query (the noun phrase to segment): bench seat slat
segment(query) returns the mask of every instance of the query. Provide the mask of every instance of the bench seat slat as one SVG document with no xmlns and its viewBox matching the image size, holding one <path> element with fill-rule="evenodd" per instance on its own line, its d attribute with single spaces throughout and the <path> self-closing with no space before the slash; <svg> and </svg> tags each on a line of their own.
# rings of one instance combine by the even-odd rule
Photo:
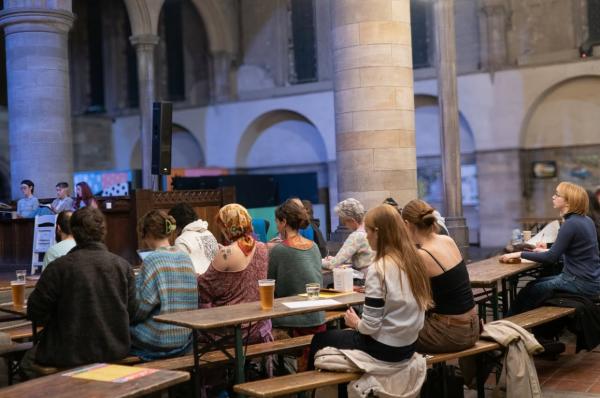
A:
<svg viewBox="0 0 600 398">
<path fill-rule="evenodd" d="M 234 392 L 256 397 L 272 397 L 296 393 L 334 384 L 346 383 L 361 377 L 362 373 L 350 373 L 328 372 L 314 370 L 269 379 L 250 382 L 234 386 Z"/>
<path fill-rule="evenodd" d="M 277 340 L 273 342 L 249 345 L 246 352 L 246 357 L 250 358 L 263 356 L 305 347 L 311 344 L 312 335 L 306 335 L 287 339 Z M 138 364 L 136 366 L 156 369 L 171 370 L 176 370 L 189 369 L 193 367 L 193 354 L 184 356 Z M 202 366 L 221 364 L 229 362 L 229 358 L 223 353 L 219 351 L 212 351 L 202 356 L 200 362 Z M 233 357 L 234 349 L 231 348 L 227 350 Z"/>
</svg>

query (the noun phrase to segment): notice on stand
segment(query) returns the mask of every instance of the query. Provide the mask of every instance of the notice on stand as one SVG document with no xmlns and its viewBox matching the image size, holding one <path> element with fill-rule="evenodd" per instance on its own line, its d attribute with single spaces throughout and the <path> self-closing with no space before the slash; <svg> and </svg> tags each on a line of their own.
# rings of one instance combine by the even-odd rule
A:
<svg viewBox="0 0 600 398">
<path fill-rule="evenodd" d="M 339 301 L 331 299 L 324 299 L 320 300 L 307 300 L 301 301 L 287 302 L 281 303 L 285 306 L 291 309 L 306 308 L 311 308 L 323 306 L 339 305 L 341 304 Z"/>
<path fill-rule="evenodd" d="M 148 369 L 129 366 L 116 365 L 101 363 L 79 368 L 63 374 L 65 376 L 82 379 L 118 383 L 123 383 L 149 375 L 158 371 L 157 369 Z"/>
</svg>

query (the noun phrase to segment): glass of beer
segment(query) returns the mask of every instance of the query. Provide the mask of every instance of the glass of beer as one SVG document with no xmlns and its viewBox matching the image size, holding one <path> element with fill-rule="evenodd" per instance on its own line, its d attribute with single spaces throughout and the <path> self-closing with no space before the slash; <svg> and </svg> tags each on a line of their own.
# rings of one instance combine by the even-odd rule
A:
<svg viewBox="0 0 600 398">
<path fill-rule="evenodd" d="M 319 298 L 320 288 L 320 284 L 318 283 L 308 283 L 305 285 L 306 289 L 307 298 L 310 300 L 314 300 Z"/>
<path fill-rule="evenodd" d="M 26 282 L 24 281 L 11 281 L 12 297 L 14 307 L 15 306 L 24 306 L 25 294 L 25 288 Z"/>
<path fill-rule="evenodd" d="M 273 308 L 275 279 L 264 279 L 258 281 L 259 287 L 260 303 L 261 309 L 266 310 L 270 310 Z"/>
</svg>

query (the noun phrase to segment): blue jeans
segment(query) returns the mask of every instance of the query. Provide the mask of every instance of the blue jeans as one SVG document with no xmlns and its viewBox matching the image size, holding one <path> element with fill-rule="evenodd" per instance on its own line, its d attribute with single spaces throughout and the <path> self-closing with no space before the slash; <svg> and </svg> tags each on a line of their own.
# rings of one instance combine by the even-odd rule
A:
<svg viewBox="0 0 600 398">
<path fill-rule="evenodd" d="M 508 315 L 513 315 L 528 311 L 538 307 L 546 300 L 552 296 L 557 291 L 565 292 L 588 297 L 597 297 L 600 293 L 600 282 L 592 282 L 564 273 L 554 276 L 543 277 L 531 282 L 518 293 L 515 301 L 509 311 Z"/>
</svg>

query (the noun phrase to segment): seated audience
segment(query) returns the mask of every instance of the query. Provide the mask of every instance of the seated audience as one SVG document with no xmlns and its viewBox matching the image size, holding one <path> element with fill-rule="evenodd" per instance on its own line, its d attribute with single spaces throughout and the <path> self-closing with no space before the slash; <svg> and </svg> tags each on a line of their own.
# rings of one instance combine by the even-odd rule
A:
<svg viewBox="0 0 600 398">
<path fill-rule="evenodd" d="M 425 311 L 432 306 L 431 290 L 423 262 L 409 238 L 399 212 L 391 206 L 383 204 L 376 207 L 368 212 L 365 218 L 365 225 L 368 242 L 375 253 L 375 260 L 372 266 L 368 268 L 365 286 L 365 302 L 361 319 L 351 307 L 345 314 L 345 325 L 351 329 L 337 330 L 330 330 L 324 333 L 315 334 L 311 343 L 310 365 L 316 352 L 325 347 L 361 350 L 377 360 L 388 362 L 398 362 L 410 359 L 416 349 L 416 343 L 424 323 Z"/>
<path fill-rule="evenodd" d="M 52 211 L 57 214 L 63 211 L 71 210 L 73 207 L 73 199 L 69 195 L 69 186 L 67 182 L 59 182 L 56 186 L 56 190 L 57 198 L 52 202 L 51 207 Z"/>
<path fill-rule="evenodd" d="M 246 209 L 239 204 L 229 204 L 220 209 L 217 218 L 217 225 L 221 232 L 221 236 L 225 244 L 211 263 L 206 272 L 198 277 L 198 286 L 200 307 L 204 308 L 229 305 L 247 302 L 259 301 L 258 280 L 267 278 L 268 258 L 268 251 L 265 244 L 256 240 L 253 235 L 252 220 Z M 251 331 L 244 327 L 245 338 L 250 344 L 272 341 L 271 328 L 271 321 L 267 319 L 251 324 Z"/>
<path fill-rule="evenodd" d="M 72 211 L 64 211 L 58 214 L 56 224 L 56 233 L 58 242 L 49 248 L 44 255 L 42 271 L 46 269 L 47 265 L 58 258 L 64 256 L 77 245 L 71 232 L 70 221 L 72 215 Z"/>
<path fill-rule="evenodd" d="M 136 308 L 131 326 L 132 344 L 131 353 L 147 360 L 183 354 L 191 348 L 191 331 L 187 328 L 156 322 L 152 317 L 163 314 L 198 309 L 198 294 L 196 282 L 196 276 L 192 262 L 189 256 L 170 245 L 169 239 L 176 228 L 175 219 L 161 210 L 152 210 L 143 216 L 138 223 L 139 233 L 146 246 L 154 250 L 144 258 L 139 274 L 136 278 Z"/>
<path fill-rule="evenodd" d="M 307 211 L 309 216 L 309 221 L 310 225 L 306 228 L 312 231 L 312 239 L 317 245 L 322 258 L 326 257 L 328 252 L 327 247 L 327 243 L 320 230 L 320 220 L 315 218 L 314 217 L 313 208 L 312 203 L 308 200 L 301 200 L 302 204 Z"/>
<path fill-rule="evenodd" d="M 81 208 L 86 207 L 98 208 L 98 205 L 89 186 L 86 182 L 80 182 L 76 184 L 76 198 L 73 205 L 73 209 L 77 210 Z"/>
<path fill-rule="evenodd" d="M 35 321 L 45 329 L 39 336 L 39 343 L 25 355 L 21 367 L 30 375 L 36 375 L 31 369 L 34 361 L 42 365 L 65 368 L 98 362 L 112 362 L 126 357 L 130 347 L 130 315 L 135 311 L 135 287 L 133 271 L 129 263 L 121 257 L 109 252 L 103 243 L 106 233 L 106 223 L 103 215 L 98 209 L 86 208 L 73 213 L 70 224 L 77 246 L 67 254 L 50 263 L 42 274 L 34 290 L 29 297 L 27 305 L 28 318 Z"/>
<path fill-rule="evenodd" d="M 317 283 L 322 284 L 321 259 L 317 244 L 299 235 L 299 229 L 306 228 L 309 224 L 308 214 L 303 206 L 293 199 L 289 199 L 275 210 L 275 222 L 282 241 L 271 250 L 269 257 L 268 278 L 276 280 L 275 287 L 275 297 L 285 297 L 305 293 L 307 283 Z M 311 334 L 325 329 L 323 312 L 315 312 L 306 314 L 273 319 L 273 327 L 290 328 L 292 336 Z"/>
<path fill-rule="evenodd" d="M 17 217 L 22 218 L 34 218 L 39 207 L 39 202 L 37 198 L 33 196 L 34 190 L 34 184 L 30 179 L 21 181 L 20 189 L 24 196 L 24 198 L 19 199 L 17 203 Z"/>
<path fill-rule="evenodd" d="M 600 261 L 597 235 L 594 222 L 586 215 L 590 206 L 586 190 L 575 184 L 568 182 L 562 182 L 557 186 L 555 194 L 552 196 L 553 206 L 565 220 L 559 230 L 557 238 L 548 251 L 543 243 L 531 252 L 518 252 L 507 254 L 501 257 L 501 261 L 508 261 L 513 258 L 521 258 L 545 264 L 554 264 L 562 258 L 564 263 L 562 272 L 558 275 L 543 277 L 529 283 L 525 288 L 521 289 L 508 313 L 516 314 L 530 310 L 538 306 L 556 291 L 561 291 L 583 296 L 596 298 L 600 293 Z"/>
<path fill-rule="evenodd" d="M 479 338 L 479 318 L 477 313 L 466 265 L 458 248 L 453 239 L 448 236 L 438 234 L 439 228 L 433 207 L 421 200 L 412 200 L 402 209 L 402 216 L 406 224 L 409 235 L 416 246 L 430 281 L 435 306 L 426 315 L 423 329 L 420 331 L 417 343 L 417 351 L 427 353 L 435 353 L 459 351 L 472 347 Z"/>
<path fill-rule="evenodd" d="M 172 208 L 169 213 L 175 220 L 177 225 L 176 234 L 177 238 L 175 239 L 174 246 L 189 255 L 191 259 L 197 274 L 203 274 L 216 256 L 218 249 L 218 245 L 217 241 L 213 235 L 208 229 L 208 222 L 198 218 L 194 209 L 188 203 L 179 203 Z"/>
<path fill-rule="evenodd" d="M 589 208 L 587 216 L 591 218 L 594 223 L 595 229 L 596 229 L 597 239 L 600 249 L 600 203 L 598 202 L 594 193 L 590 191 L 587 191 L 588 195 L 589 203 Z"/>
<path fill-rule="evenodd" d="M 351 263 L 353 268 L 366 274 L 368 266 L 373 262 L 374 254 L 366 238 L 366 234 L 363 220 L 365 212 L 363 205 L 357 200 L 353 198 L 349 198 L 337 204 L 334 210 L 340 219 L 340 222 L 348 228 L 353 231 L 347 238 L 335 257 L 330 257 L 323 259 L 322 264 L 324 268 L 332 269 L 346 263 Z"/>
</svg>

